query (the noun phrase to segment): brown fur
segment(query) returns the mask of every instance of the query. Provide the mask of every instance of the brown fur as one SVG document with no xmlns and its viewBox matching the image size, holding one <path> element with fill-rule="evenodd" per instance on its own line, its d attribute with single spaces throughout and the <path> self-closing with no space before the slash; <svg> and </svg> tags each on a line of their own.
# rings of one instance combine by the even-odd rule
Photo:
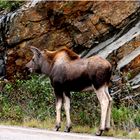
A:
<svg viewBox="0 0 140 140">
<path fill-rule="evenodd" d="M 51 80 L 51 83 L 54 89 L 57 100 L 56 107 L 57 111 L 57 120 L 56 129 L 57 131 L 60 127 L 60 111 L 62 103 L 62 99 L 64 98 L 66 102 L 65 107 L 67 114 L 67 131 L 70 131 L 71 126 L 70 123 L 70 117 L 69 115 L 70 105 L 69 101 L 70 97 L 70 91 L 81 91 L 86 89 L 92 87 L 96 93 L 98 98 L 101 105 L 101 124 L 99 133 L 97 133 L 97 135 L 101 135 L 102 131 L 109 127 L 110 127 L 110 119 L 111 103 L 111 98 L 107 90 L 111 75 L 111 70 L 112 68 L 110 63 L 106 60 L 97 55 L 92 57 L 83 59 L 79 57 L 79 55 L 70 50 L 66 48 L 61 48 L 60 50 L 56 51 L 51 51 L 45 50 L 42 52 L 33 46 L 31 49 L 33 51 L 34 55 L 33 60 L 30 61 L 26 66 L 33 72 L 40 72 L 45 74 L 49 76 Z"/>
<path fill-rule="evenodd" d="M 62 48 L 56 51 L 49 51 L 46 49 L 43 51 L 44 55 L 46 58 L 47 59 L 52 60 L 50 61 L 55 61 L 56 58 L 57 60 L 58 55 L 61 53 L 66 53 L 68 57 L 66 57 L 70 60 L 73 60 L 81 58 L 79 56 L 79 55 L 65 47 Z"/>
</svg>

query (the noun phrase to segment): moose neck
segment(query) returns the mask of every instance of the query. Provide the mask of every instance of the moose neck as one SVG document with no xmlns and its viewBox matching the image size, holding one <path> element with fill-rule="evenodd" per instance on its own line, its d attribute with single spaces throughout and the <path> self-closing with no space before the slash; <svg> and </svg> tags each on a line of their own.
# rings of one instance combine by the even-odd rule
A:
<svg viewBox="0 0 140 140">
<path fill-rule="evenodd" d="M 47 75 L 48 77 L 51 71 L 51 64 L 47 61 L 43 60 L 41 66 L 41 73 Z"/>
<path fill-rule="evenodd" d="M 40 66 L 41 66 L 41 71 L 44 75 L 45 74 L 50 77 L 51 76 L 51 72 L 52 72 L 54 66 L 57 67 L 58 67 L 63 64 L 63 65 L 69 61 L 69 59 L 65 51 L 63 51 L 58 53 L 54 52 L 54 53 L 47 52 L 47 53 L 46 57 L 45 54 L 42 58 Z"/>
</svg>

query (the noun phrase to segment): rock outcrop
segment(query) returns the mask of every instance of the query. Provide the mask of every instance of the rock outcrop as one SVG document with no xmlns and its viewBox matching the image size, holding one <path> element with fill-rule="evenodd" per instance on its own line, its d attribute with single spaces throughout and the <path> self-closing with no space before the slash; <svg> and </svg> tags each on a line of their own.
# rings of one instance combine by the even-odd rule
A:
<svg viewBox="0 0 140 140">
<path fill-rule="evenodd" d="M 81 57 L 88 57 L 95 54 L 98 54 L 108 59 L 113 65 L 114 69 L 118 69 L 125 73 L 131 73 L 131 79 L 138 75 L 140 70 L 140 1 L 81 1 L 77 2 L 73 1 L 59 2 L 33 1 L 29 2 L 20 9 L 12 13 L 10 13 L 2 17 L 0 22 L 2 31 L 1 35 L 2 40 L 1 49 L 3 45 L 8 48 L 7 55 L 8 58 L 7 63 L 7 79 L 13 79 L 13 76 L 22 78 L 23 72 L 23 67 L 31 57 L 32 55 L 28 48 L 31 44 L 42 49 L 46 48 L 50 50 L 55 50 L 61 47 L 65 46 L 73 50 L 81 55 Z"/>
</svg>

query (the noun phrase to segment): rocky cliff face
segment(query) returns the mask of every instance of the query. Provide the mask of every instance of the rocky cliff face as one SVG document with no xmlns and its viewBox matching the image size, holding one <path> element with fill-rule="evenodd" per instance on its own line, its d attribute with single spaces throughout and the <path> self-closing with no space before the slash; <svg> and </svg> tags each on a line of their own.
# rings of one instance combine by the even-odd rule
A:
<svg viewBox="0 0 140 140">
<path fill-rule="evenodd" d="M 27 4 L 20 9 L 14 12 L 1 17 L 2 42 L 4 42 L 1 46 L 1 48 L 6 45 L 8 49 L 7 54 L 8 58 L 7 63 L 7 78 L 10 79 L 15 76 L 21 77 L 23 70 L 23 66 L 25 65 L 32 55 L 28 48 L 31 44 L 41 49 L 46 48 L 50 50 L 55 50 L 61 47 L 65 46 L 73 50 L 81 55 L 81 57 L 88 57 L 95 54 L 98 54 L 106 58 L 113 64 L 114 68 L 120 70 L 125 73 L 130 73 L 131 79 L 139 75 L 140 67 L 140 2 L 136 1 L 93 1 L 82 1 L 76 2 L 72 1 L 62 2 L 47 2 L 43 1 L 37 2 L 32 1 Z"/>
</svg>

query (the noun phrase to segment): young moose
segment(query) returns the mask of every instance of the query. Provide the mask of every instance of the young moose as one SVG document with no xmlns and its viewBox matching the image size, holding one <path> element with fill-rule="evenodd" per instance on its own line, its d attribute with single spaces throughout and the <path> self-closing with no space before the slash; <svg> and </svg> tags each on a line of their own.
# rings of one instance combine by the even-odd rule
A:
<svg viewBox="0 0 140 140">
<path fill-rule="evenodd" d="M 55 130 L 58 131 L 61 126 L 61 109 L 62 103 L 64 103 L 64 107 L 66 114 L 66 120 L 67 122 L 65 132 L 69 132 L 71 128 L 70 109 L 70 91 L 86 91 L 90 90 L 95 92 L 100 103 L 101 109 L 101 113 L 100 126 L 99 131 L 95 134 L 99 136 L 100 136 L 104 130 L 108 130 L 110 127 L 110 121 L 111 109 L 112 99 L 109 94 L 108 89 L 108 85 L 110 80 L 111 74 L 111 64 L 106 60 L 96 55 L 89 58 L 80 58 L 77 54 L 70 50 L 66 48 L 63 48 L 57 51 L 50 51 L 46 50 L 42 51 L 34 47 L 30 47 L 30 48 L 34 55 L 32 59 L 26 66 L 30 72 L 36 72 L 46 74 L 50 78 L 52 86 L 53 86 L 56 97 L 56 123 Z"/>
</svg>

